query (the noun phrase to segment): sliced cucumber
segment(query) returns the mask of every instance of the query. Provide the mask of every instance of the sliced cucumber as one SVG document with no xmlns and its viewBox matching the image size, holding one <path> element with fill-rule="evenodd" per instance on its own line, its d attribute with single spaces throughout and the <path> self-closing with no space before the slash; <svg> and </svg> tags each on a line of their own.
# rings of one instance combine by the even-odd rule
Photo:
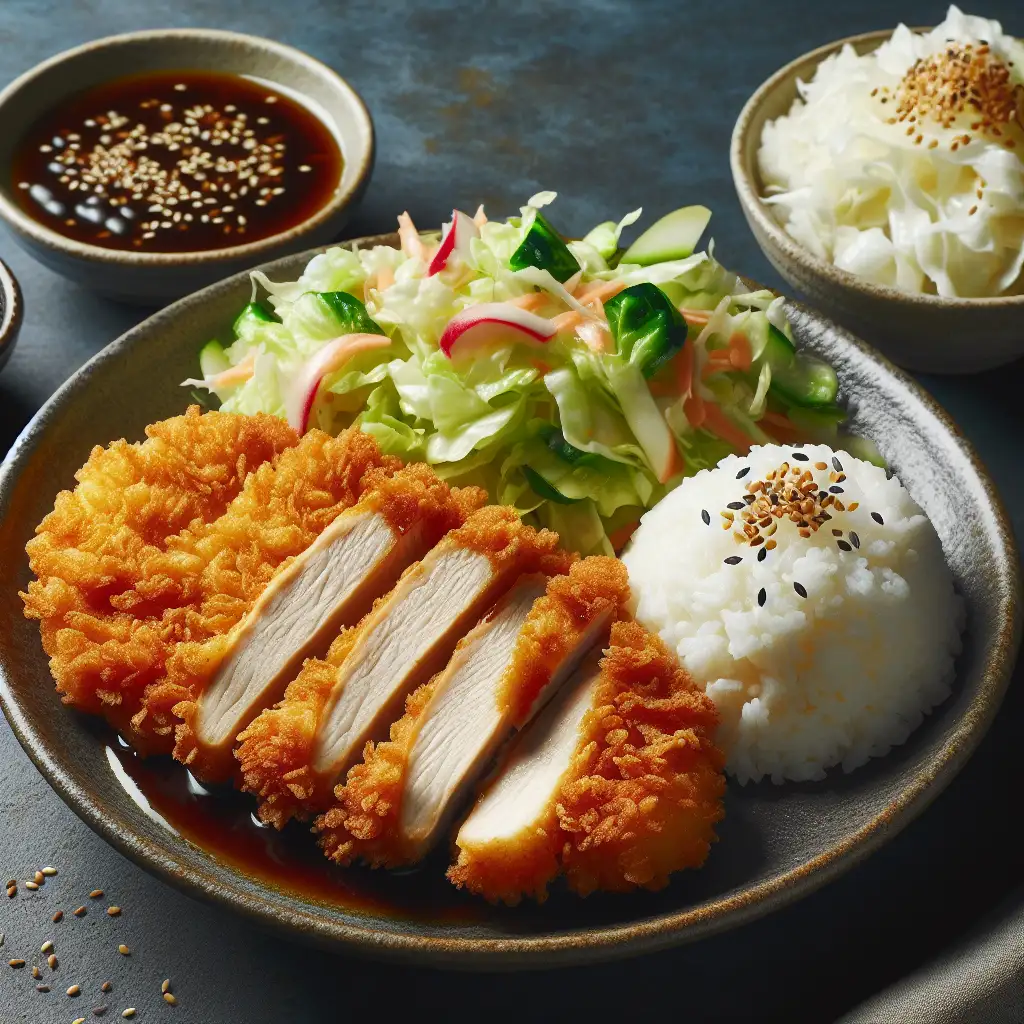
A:
<svg viewBox="0 0 1024 1024">
<path fill-rule="evenodd" d="M 523 240 L 510 258 L 509 265 L 512 270 L 521 270 L 530 266 L 549 271 L 562 284 L 580 270 L 580 265 L 559 235 L 545 218 L 537 211 L 534 221 Z"/>
<path fill-rule="evenodd" d="M 274 318 L 270 311 L 262 304 L 258 302 L 251 302 L 244 307 L 233 324 L 233 331 L 236 337 L 240 337 L 245 328 L 246 324 L 256 321 L 263 323 L 274 322 Z"/>
<path fill-rule="evenodd" d="M 540 434 L 544 441 L 547 448 L 553 453 L 566 462 L 574 465 L 592 463 L 597 458 L 568 443 L 565 439 L 560 429 L 551 424 L 544 424 L 540 430 Z"/>
<path fill-rule="evenodd" d="M 687 206 L 669 213 L 645 231 L 624 253 L 620 262 L 626 264 L 649 265 L 666 261 L 685 258 L 692 255 L 711 218 L 711 211 L 703 206 Z"/>
<path fill-rule="evenodd" d="M 532 490 L 539 496 L 547 500 L 560 504 L 573 504 L 582 499 L 570 498 L 562 494 L 539 473 L 527 465 L 523 465 L 522 470 L 524 475 Z"/>
<path fill-rule="evenodd" d="M 762 353 L 762 360 L 770 367 L 772 375 L 770 390 L 791 405 L 813 408 L 834 405 L 838 390 L 838 381 L 834 370 L 826 363 L 802 352 L 798 353 L 790 340 L 773 324 L 768 330 L 768 338 Z"/>
<path fill-rule="evenodd" d="M 818 407 L 803 407 L 794 404 L 788 411 L 790 420 L 813 440 L 831 443 L 836 438 L 839 425 L 847 418 L 845 410 L 835 405 L 825 405 Z"/>
<path fill-rule="evenodd" d="M 217 340 L 210 340 L 200 351 L 199 356 L 200 368 L 204 378 L 212 377 L 230 368 L 230 362 L 226 355 L 222 345 Z"/>
</svg>

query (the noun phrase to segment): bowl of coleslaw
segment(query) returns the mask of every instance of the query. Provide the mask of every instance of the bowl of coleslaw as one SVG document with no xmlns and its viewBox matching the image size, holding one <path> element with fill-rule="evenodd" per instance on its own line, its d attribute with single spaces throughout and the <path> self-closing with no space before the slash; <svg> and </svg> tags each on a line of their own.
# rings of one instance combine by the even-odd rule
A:
<svg viewBox="0 0 1024 1024">
<path fill-rule="evenodd" d="M 760 247 L 781 275 L 822 309 L 911 370 L 946 373 L 977 372 L 1013 361 L 1024 353 L 1024 44 L 1003 33 L 1000 23 L 965 15 L 952 6 L 944 23 L 931 30 L 896 29 L 850 37 L 812 51 L 782 68 L 758 89 L 741 112 L 732 137 L 731 167 L 741 206 Z"/>
</svg>

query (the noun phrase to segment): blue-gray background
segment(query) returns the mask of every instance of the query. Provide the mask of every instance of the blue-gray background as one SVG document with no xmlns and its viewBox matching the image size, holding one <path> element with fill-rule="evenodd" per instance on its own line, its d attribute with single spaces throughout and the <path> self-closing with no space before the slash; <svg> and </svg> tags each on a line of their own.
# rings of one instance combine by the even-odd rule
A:
<svg viewBox="0 0 1024 1024">
<path fill-rule="evenodd" d="M 376 966 L 315 952 L 254 931 L 248 923 L 167 889 L 106 847 L 55 797 L 0 721 L 0 876 L 24 878 L 49 861 L 62 871 L 43 891 L 0 902 L 4 960 L 51 937 L 53 908 L 71 909 L 96 885 L 126 909 L 117 925 L 98 912 L 59 930 L 61 964 L 49 995 L 38 995 L 27 971 L 0 970 L 0 1021 L 67 1022 L 108 1001 L 112 1017 L 128 1004 L 139 1007 L 138 1020 L 216 1024 L 257 1021 L 307 1022 L 419 1016 L 428 1021 L 475 1017 L 532 1020 L 670 1016 L 691 1021 L 829 1021 L 871 993 L 930 959 L 1020 883 L 1021 856 L 1014 835 L 1024 780 L 1024 694 L 1018 680 L 994 729 L 962 775 L 923 817 L 856 871 L 800 904 L 736 932 L 658 956 L 597 968 L 518 976 L 470 976 Z M 702 202 L 714 209 L 713 233 L 720 259 L 754 277 L 781 286 L 746 229 L 733 193 L 727 158 L 730 130 L 745 99 L 777 66 L 835 37 L 894 24 L 933 24 L 945 14 L 942 2 L 864 0 L 854 3 L 658 0 L 516 0 L 498 4 L 320 0 L 180 0 L 172 4 L 0 0 L 0 85 L 47 56 L 92 38 L 137 28 L 191 25 L 238 29 L 294 44 L 337 68 L 364 95 L 376 120 L 378 151 L 374 180 L 347 233 L 357 235 L 391 229 L 395 213 L 407 207 L 421 225 L 438 224 L 453 205 L 508 214 L 538 188 L 559 190 L 558 225 L 571 234 L 642 204 L 651 217 L 687 203 Z M 72 371 L 144 314 L 97 298 L 36 265 L 0 233 L 0 252 L 24 285 L 27 315 L 19 347 L 0 379 L 0 451 L 4 450 L 34 411 Z M 925 380 L 983 454 L 1007 501 L 1021 508 L 1019 395 L 1024 373 L 1019 365 L 980 377 Z M 1024 10 L 1018 0 L 988 0 L 982 14 L 1003 18 L 1006 29 L 1024 35 Z M 173 1009 L 159 1002 L 159 982 L 169 975 L 181 1002 Z M 133 948 L 132 958 L 118 957 L 113 947 L 122 936 Z M 62 994 L 75 981 L 86 990 L 78 1001 Z M 116 983 L 109 1000 L 98 992 L 104 977 Z"/>
</svg>

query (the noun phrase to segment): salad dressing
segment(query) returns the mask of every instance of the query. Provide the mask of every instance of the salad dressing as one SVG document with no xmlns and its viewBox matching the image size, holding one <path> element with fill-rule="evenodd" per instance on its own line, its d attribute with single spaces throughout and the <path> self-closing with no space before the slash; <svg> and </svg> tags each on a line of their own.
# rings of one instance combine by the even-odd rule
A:
<svg viewBox="0 0 1024 1024">
<path fill-rule="evenodd" d="M 16 147 L 11 173 L 22 210 L 42 225 L 76 241 L 117 250 L 175 253 L 213 250 L 240 245 L 289 230 L 313 215 L 328 202 L 341 180 L 342 154 L 333 133 L 311 110 L 268 85 L 238 75 L 181 70 L 118 78 L 68 99 L 36 121 Z"/>
</svg>

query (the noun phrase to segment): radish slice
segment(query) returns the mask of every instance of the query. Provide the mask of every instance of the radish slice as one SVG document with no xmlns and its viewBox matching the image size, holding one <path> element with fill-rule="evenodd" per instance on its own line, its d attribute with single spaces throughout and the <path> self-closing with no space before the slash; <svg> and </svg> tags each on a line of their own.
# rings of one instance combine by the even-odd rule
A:
<svg viewBox="0 0 1024 1024">
<path fill-rule="evenodd" d="M 448 262 L 453 256 L 465 263 L 469 263 L 471 238 L 479 237 L 479 228 L 471 217 L 457 210 L 453 210 L 452 221 L 445 225 L 441 242 L 428 267 L 427 276 L 431 276 L 446 268 Z"/>
<path fill-rule="evenodd" d="M 426 251 L 415 225 L 407 211 L 399 215 L 398 220 L 400 241 L 402 250 L 408 257 L 424 259 Z"/>
<path fill-rule="evenodd" d="M 452 359 L 452 350 L 456 344 L 486 344 L 499 339 L 508 339 L 528 343 L 547 343 L 556 333 L 556 329 L 550 320 L 543 318 L 510 303 L 482 303 L 467 308 L 450 320 L 439 341 L 439 346 L 446 356 Z"/>
<path fill-rule="evenodd" d="M 311 411 L 323 379 L 356 355 L 389 346 L 391 342 L 389 338 L 383 335 L 356 333 L 336 338 L 326 343 L 308 360 L 290 389 L 286 402 L 287 422 L 301 434 L 307 430 Z"/>
</svg>

